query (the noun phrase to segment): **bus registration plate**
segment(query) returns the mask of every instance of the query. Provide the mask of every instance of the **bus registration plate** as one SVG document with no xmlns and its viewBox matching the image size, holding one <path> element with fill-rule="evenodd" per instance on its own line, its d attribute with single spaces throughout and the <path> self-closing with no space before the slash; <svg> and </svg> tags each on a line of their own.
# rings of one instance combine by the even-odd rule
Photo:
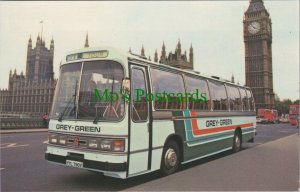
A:
<svg viewBox="0 0 300 192">
<path fill-rule="evenodd" d="M 66 165 L 71 167 L 82 168 L 83 168 L 83 162 L 74 161 L 70 160 L 66 160 Z"/>
</svg>

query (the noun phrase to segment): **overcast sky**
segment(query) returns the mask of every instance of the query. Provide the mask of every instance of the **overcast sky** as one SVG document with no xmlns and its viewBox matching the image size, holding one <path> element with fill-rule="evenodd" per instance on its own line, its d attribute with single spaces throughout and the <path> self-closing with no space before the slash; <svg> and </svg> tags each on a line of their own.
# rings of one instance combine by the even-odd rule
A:
<svg viewBox="0 0 300 192">
<path fill-rule="evenodd" d="M 30 34 L 35 45 L 37 36 L 41 31 L 42 26 L 39 21 L 43 20 L 43 37 L 46 41 L 46 46 L 49 47 L 52 36 L 55 44 L 54 59 L 54 67 L 55 77 L 58 78 L 59 64 L 64 54 L 74 49 L 83 48 L 86 34 L 88 32 L 90 46 L 108 45 L 117 47 L 127 51 L 130 46 L 133 52 L 140 53 L 141 46 L 144 45 L 146 56 L 153 58 L 156 48 L 160 55 L 162 43 L 164 40 L 167 52 L 174 51 L 179 38 L 184 52 L 186 49 L 188 54 L 191 43 L 194 49 L 194 69 L 205 74 L 214 75 L 229 79 L 233 73 L 236 81 L 244 86 L 245 80 L 245 72 L 243 30 L 243 15 L 250 2 L 246 1 L 195 1 L 187 2 L 183 1 L 131 2 L 82 2 L 78 1 L 72 2 L 6 2 L 0 1 L 0 89 L 7 88 L 9 69 L 16 69 L 19 74 L 22 70 L 25 74 L 27 46 Z M 274 91 L 282 99 L 289 98 L 294 100 L 299 98 L 299 1 L 271 0 L 263 2 L 271 15 L 273 34 L 273 75 Z"/>
</svg>

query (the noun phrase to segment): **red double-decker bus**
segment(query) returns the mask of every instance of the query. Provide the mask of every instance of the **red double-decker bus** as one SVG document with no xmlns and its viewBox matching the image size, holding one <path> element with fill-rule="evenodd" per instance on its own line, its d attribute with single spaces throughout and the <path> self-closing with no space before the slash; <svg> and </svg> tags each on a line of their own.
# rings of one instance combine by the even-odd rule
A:
<svg viewBox="0 0 300 192">
<path fill-rule="evenodd" d="M 291 125 L 297 125 L 297 122 L 299 118 L 299 104 L 293 104 L 295 105 L 290 105 L 289 114 L 289 120 Z"/>
</svg>

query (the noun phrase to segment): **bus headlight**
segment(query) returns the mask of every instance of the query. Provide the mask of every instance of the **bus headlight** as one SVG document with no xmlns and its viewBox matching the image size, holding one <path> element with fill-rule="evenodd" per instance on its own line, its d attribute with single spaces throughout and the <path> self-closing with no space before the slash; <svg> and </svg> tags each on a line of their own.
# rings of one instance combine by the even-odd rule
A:
<svg viewBox="0 0 300 192">
<path fill-rule="evenodd" d="M 78 138 L 78 141 L 84 143 L 78 147 L 84 148 L 88 148 L 89 149 L 106 151 L 113 152 L 124 152 L 125 150 L 125 139 L 115 138 L 117 139 L 107 138 L 92 138 L 82 137 Z M 74 147 L 73 140 L 76 137 L 66 135 L 64 134 L 59 134 L 49 133 L 48 138 L 48 143 L 51 144 L 59 145 L 70 146 Z"/>
<path fill-rule="evenodd" d="M 88 145 L 89 148 L 97 148 L 98 146 L 98 141 L 95 139 L 90 139 Z"/>
<path fill-rule="evenodd" d="M 110 151 L 111 149 L 111 140 L 106 139 L 102 139 L 104 140 L 101 140 L 100 147 L 101 150 L 105 150 Z"/>
<path fill-rule="evenodd" d="M 59 144 L 64 145 L 66 144 L 66 136 L 64 135 L 65 136 L 60 136 L 59 139 Z"/>
<path fill-rule="evenodd" d="M 100 149 L 103 150 L 108 151 L 121 152 L 125 151 L 125 140 L 123 139 L 103 139 L 102 141 L 101 139 L 100 145 Z"/>
<path fill-rule="evenodd" d="M 52 133 L 48 135 L 48 143 L 51 144 L 55 144 L 66 145 L 67 141 L 67 137 L 66 135 L 54 134 L 52 134 Z"/>
<path fill-rule="evenodd" d="M 57 144 L 58 139 L 56 134 L 50 134 L 49 137 L 49 143 L 56 144 Z"/>
</svg>

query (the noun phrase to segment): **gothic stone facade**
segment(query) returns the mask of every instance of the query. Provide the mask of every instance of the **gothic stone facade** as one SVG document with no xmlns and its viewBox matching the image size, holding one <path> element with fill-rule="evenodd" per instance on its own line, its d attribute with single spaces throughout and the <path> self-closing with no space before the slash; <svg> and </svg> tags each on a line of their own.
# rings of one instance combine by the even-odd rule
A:
<svg viewBox="0 0 300 192">
<path fill-rule="evenodd" d="M 31 38 L 29 39 L 27 53 L 26 76 L 21 72 L 18 76 L 16 69 L 15 69 L 13 74 L 10 70 L 9 78 L 9 82 L 8 89 L 2 90 L 0 92 L 0 113 L 5 113 L 28 114 L 35 116 L 40 116 L 45 113 L 49 113 L 51 106 L 55 88 L 56 82 L 54 78 L 53 65 L 54 47 L 54 43 L 53 39 L 51 40 L 50 49 L 46 48 L 45 43 L 39 36 L 37 38 L 36 47 L 32 49 L 32 42 Z"/>
<path fill-rule="evenodd" d="M 178 42 L 174 53 L 170 52 L 169 53 L 167 56 L 166 52 L 166 48 L 164 43 L 163 42 L 162 49 L 160 58 L 159 60 L 157 50 L 155 51 L 154 58 L 154 62 L 156 62 L 183 69 L 189 69 L 193 70 L 193 48 L 191 44 L 189 55 L 189 59 L 185 50 L 184 54 L 182 54 L 182 52 L 180 40 Z M 145 57 L 145 51 L 143 45 L 141 51 L 141 56 Z M 149 60 L 151 60 L 150 58 L 149 56 Z M 128 51 L 131 52 L 131 51 L 132 50 Z"/>
<path fill-rule="evenodd" d="M 247 86 L 251 87 L 254 97 L 256 104 L 256 108 L 267 108 L 271 109 L 274 108 L 273 76 L 272 69 L 272 31 L 270 15 L 266 9 L 262 0 L 251 0 L 248 8 L 244 15 L 243 25 L 244 27 L 245 61 L 246 85 Z"/>
</svg>

